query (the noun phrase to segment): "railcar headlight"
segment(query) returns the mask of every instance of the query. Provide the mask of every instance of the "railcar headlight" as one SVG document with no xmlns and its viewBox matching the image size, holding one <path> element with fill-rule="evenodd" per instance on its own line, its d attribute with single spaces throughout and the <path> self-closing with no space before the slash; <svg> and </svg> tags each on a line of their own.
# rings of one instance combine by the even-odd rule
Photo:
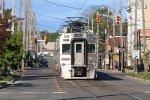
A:
<svg viewBox="0 0 150 100">
<path fill-rule="evenodd" d="M 62 62 L 62 66 L 65 66 L 64 62 L 63 64 Z"/>
</svg>

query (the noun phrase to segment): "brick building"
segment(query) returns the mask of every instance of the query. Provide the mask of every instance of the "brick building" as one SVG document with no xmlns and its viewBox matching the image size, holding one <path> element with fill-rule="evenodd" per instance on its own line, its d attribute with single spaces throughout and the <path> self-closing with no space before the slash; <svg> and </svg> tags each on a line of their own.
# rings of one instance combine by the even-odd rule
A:
<svg viewBox="0 0 150 100">
<path fill-rule="evenodd" d="M 135 14 L 136 3 L 135 2 L 136 0 L 128 0 L 127 8 L 127 12 L 128 26 L 127 44 L 128 48 L 128 61 L 127 65 L 129 66 L 133 65 L 132 64 L 133 57 L 131 60 L 130 55 L 131 57 L 133 53 L 133 49 L 134 50 L 137 45 L 138 47 L 136 49 L 140 50 L 140 54 L 142 57 L 143 45 L 144 45 L 143 42 L 143 30 L 142 13 L 142 0 L 137 0 L 137 16 Z M 149 13 L 150 7 L 150 0 L 144 0 L 144 12 L 145 22 L 145 26 L 146 32 L 145 30 L 146 40 L 146 46 L 147 44 L 146 49 L 149 50 L 150 50 L 150 11 Z M 137 17 L 137 22 L 136 27 L 137 25 L 137 30 L 135 30 L 135 18 Z"/>
</svg>

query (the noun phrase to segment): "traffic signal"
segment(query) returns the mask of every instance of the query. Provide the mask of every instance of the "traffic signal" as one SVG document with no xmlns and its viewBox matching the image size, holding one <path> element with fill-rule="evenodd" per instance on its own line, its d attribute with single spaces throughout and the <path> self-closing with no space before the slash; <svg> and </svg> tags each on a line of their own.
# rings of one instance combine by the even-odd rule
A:
<svg viewBox="0 0 150 100">
<path fill-rule="evenodd" d="M 120 22 L 120 16 L 116 16 L 116 24 L 119 24 Z"/>
<path fill-rule="evenodd" d="M 99 24 L 100 24 L 100 16 L 98 12 L 96 15 L 96 23 Z"/>
<path fill-rule="evenodd" d="M 44 41 L 46 45 L 47 38 L 45 33 L 44 35 Z"/>
<path fill-rule="evenodd" d="M 37 44 L 37 39 L 35 39 L 35 44 Z"/>
</svg>

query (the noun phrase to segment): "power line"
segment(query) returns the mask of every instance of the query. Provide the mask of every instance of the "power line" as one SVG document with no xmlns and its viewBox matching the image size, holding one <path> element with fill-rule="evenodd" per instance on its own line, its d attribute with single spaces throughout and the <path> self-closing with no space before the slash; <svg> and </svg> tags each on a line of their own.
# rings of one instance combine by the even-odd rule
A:
<svg viewBox="0 0 150 100">
<path fill-rule="evenodd" d="M 82 8 L 78 8 L 65 5 L 61 5 L 56 3 L 45 0 L 40 0 L 54 5 L 55 5 L 68 8 L 80 10 Z"/>
<path fill-rule="evenodd" d="M 66 19 L 63 19 L 59 18 L 46 15 L 35 12 L 31 12 L 29 13 L 34 13 L 41 16 L 48 17 L 53 19 L 64 20 Z M 18 8 L 15 6 L 16 9 L 20 9 Z M 24 9 L 23 9 L 21 10 L 28 11 Z"/>
<path fill-rule="evenodd" d="M 87 0 L 85 0 L 84 4 L 83 5 L 80 10 L 82 10 L 87 2 Z"/>
<path fill-rule="evenodd" d="M 37 25 L 48 28 L 54 30 L 59 30 L 48 26 L 47 26 L 37 23 Z"/>
<path fill-rule="evenodd" d="M 77 15 L 84 7 L 87 2 L 87 0 L 85 0 L 85 1 L 81 8 L 76 14 L 75 16 L 77 16 Z"/>
</svg>

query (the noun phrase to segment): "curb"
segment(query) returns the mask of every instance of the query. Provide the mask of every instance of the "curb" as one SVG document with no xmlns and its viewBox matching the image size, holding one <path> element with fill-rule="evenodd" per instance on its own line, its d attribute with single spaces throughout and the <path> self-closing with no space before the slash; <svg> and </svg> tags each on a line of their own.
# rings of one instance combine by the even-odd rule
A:
<svg viewBox="0 0 150 100">
<path fill-rule="evenodd" d="M 0 85 L 0 89 L 6 88 L 7 87 L 11 85 L 12 84 L 14 84 L 18 79 L 19 81 L 19 78 L 23 75 L 18 76 L 20 77 L 14 79 L 10 81 L 0 81 L 2 82 L 6 82 L 6 85 Z"/>
<path fill-rule="evenodd" d="M 135 77 L 129 76 L 127 75 L 126 77 L 130 79 L 132 79 L 143 82 L 150 83 L 150 81 L 148 80 L 143 79 Z"/>
</svg>

